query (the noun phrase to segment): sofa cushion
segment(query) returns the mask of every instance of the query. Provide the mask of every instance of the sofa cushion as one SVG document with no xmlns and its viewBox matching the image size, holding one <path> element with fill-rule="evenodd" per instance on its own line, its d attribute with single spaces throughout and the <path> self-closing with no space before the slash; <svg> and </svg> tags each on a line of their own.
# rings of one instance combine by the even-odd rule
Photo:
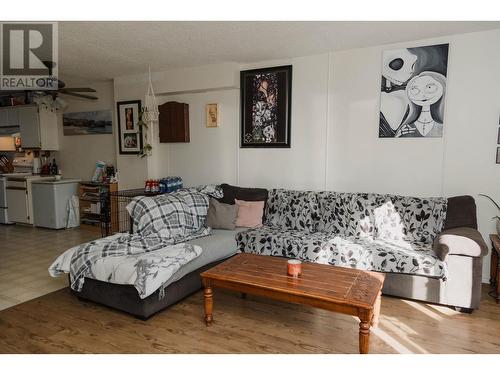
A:
<svg viewBox="0 0 500 375">
<path fill-rule="evenodd" d="M 413 274 L 439 278 L 446 278 L 447 269 L 446 264 L 437 257 L 429 244 L 417 243 L 409 243 L 405 241 L 394 241 L 378 239 L 374 240 L 369 238 L 333 236 L 329 233 L 321 232 L 308 233 L 303 231 L 285 230 L 265 226 L 258 229 L 238 233 L 236 237 L 239 252 L 245 252 L 263 255 L 280 256 L 300 259 L 304 261 L 368 270 Z"/>
<path fill-rule="evenodd" d="M 394 240 L 404 240 L 405 236 L 405 228 L 400 214 L 395 207 L 391 200 L 387 201 L 378 207 L 374 209 L 374 219 L 376 231 L 376 237 L 381 239 Z"/>
<path fill-rule="evenodd" d="M 236 226 L 241 227 L 251 228 L 255 228 L 262 227 L 262 221 L 264 206 L 264 201 L 258 201 L 254 202 L 246 201 L 235 199 L 235 205 L 238 206 L 238 209 L 236 221 Z"/>
<path fill-rule="evenodd" d="M 236 238 L 237 246 L 239 252 L 244 252 L 263 255 L 281 256 L 291 258 L 302 259 L 301 252 L 306 251 L 311 247 L 318 250 L 326 235 L 320 232 L 312 233 L 295 230 L 286 230 L 274 227 L 264 226 L 260 228 L 237 233 Z"/>
<path fill-rule="evenodd" d="M 208 211 L 207 216 L 207 225 L 214 229 L 221 229 L 234 230 L 236 226 L 235 224 L 238 212 L 238 206 L 234 205 L 226 204 L 220 202 L 214 198 L 210 198 Z"/>
<path fill-rule="evenodd" d="M 220 185 L 223 192 L 223 197 L 219 199 L 220 202 L 228 204 L 235 204 L 235 199 L 247 201 L 262 201 L 266 202 L 268 196 L 268 192 L 266 189 L 256 188 L 246 188 L 234 186 L 224 183 Z"/>
<path fill-rule="evenodd" d="M 467 227 L 462 227 L 442 231 L 436 238 L 434 242 L 434 250 L 437 256 L 442 260 L 446 260 L 448 255 L 460 255 L 474 257 L 478 257 L 486 255 L 488 252 L 488 247 L 484 241 L 479 231 L 475 229 Z"/>
<path fill-rule="evenodd" d="M 468 227 L 472 228 L 477 229 L 476 205 L 473 197 L 469 196 L 457 196 L 448 198 L 447 211 L 446 218 L 443 229 L 450 229 L 460 227 Z"/>
<path fill-rule="evenodd" d="M 401 217 L 401 220 L 404 226 L 404 239 L 410 243 L 417 242 L 428 244 L 432 244 L 435 238 L 442 230 L 446 219 L 447 205 L 447 198 L 422 198 L 391 195 L 386 195 L 386 201 L 391 201 Z"/>
<path fill-rule="evenodd" d="M 307 191 L 299 191 L 279 189 L 274 189 L 269 191 L 269 195 L 265 215 L 266 221 L 266 225 L 277 228 L 303 231 L 310 232 L 315 231 L 316 223 L 318 219 L 318 202 L 315 192 Z"/>
<path fill-rule="evenodd" d="M 379 194 L 359 193 L 341 193 L 324 191 L 317 193 L 319 208 L 319 218 L 316 230 L 346 236 L 369 237 L 375 236 L 375 224 L 374 210 L 384 203 L 384 196 Z"/>
</svg>

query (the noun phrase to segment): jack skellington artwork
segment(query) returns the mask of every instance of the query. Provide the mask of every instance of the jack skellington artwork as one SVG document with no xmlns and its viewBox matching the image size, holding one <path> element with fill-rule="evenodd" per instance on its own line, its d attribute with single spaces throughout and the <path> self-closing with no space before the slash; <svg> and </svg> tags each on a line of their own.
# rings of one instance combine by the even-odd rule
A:
<svg viewBox="0 0 500 375">
<path fill-rule="evenodd" d="M 381 88 L 379 134 L 379 138 L 412 137 L 442 137 L 443 131 L 444 105 L 445 101 L 448 54 L 449 44 L 444 44 L 384 51 L 382 62 L 382 73 Z"/>
<path fill-rule="evenodd" d="M 290 147 L 290 125 L 291 103 L 291 82 L 292 66 L 281 66 L 277 67 L 241 71 L 241 121 L 241 147 Z"/>
</svg>

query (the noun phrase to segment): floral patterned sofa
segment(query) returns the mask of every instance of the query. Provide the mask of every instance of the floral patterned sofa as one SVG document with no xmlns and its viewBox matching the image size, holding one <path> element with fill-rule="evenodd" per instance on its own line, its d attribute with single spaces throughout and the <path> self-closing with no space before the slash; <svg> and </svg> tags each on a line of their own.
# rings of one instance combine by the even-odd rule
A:
<svg viewBox="0 0 500 375">
<path fill-rule="evenodd" d="M 265 212 L 264 226 L 238 233 L 236 239 L 240 252 L 300 259 L 305 261 L 377 271 L 387 273 L 384 293 L 409 298 L 450 305 L 467 312 L 478 307 L 481 293 L 481 278 L 482 258 L 488 249 L 477 230 L 474 200 L 470 197 L 460 197 L 460 202 L 452 201 L 451 213 L 454 217 L 448 220 L 454 229 L 447 225 L 447 215 L 450 199 L 442 198 L 422 198 L 377 194 L 299 191 L 274 189 L 269 191 Z M 458 231 L 447 236 L 445 229 Z M 437 243 L 442 237 L 445 245 Z M 469 216 L 473 214 L 473 221 Z"/>
</svg>

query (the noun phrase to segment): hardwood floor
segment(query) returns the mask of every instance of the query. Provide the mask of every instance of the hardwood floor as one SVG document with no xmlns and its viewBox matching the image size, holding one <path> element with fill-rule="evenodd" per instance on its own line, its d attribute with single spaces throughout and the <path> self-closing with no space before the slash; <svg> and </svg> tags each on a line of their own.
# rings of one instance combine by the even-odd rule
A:
<svg viewBox="0 0 500 375">
<path fill-rule="evenodd" d="M 52 279 L 46 270 L 56 256 L 70 247 L 99 237 L 99 233 L 77 229 L 55 231 L 28 227 L 0 225 L 0 311 L 0 339 L 0 353 L 358 353 L 358 321 L 352 317 L 310 307 L 279 302 L 250 296 L 243 300 L 236 294 L 214 289 L 214 324 L 208 328 L 204 325 L 203 292 L 199 292 L 144 322 L 128 315 L 93 303 L 78 300 L 66 286 L 67 278 Z M 471 315 L 458 313 L 448 308 L 383 296 L 379 328 L 372 330 L 370 353 L 500 353 L 500 306 L 487 296 L 488 285 L 484 285 L 482 307 Z"/>
<path fill-rule="evenodd" d="M 203 318 L 203 295 L 201 291 L 145 321 L 139 320 L 128 315 L 93 303 L 79 300 L 66 288 L 15 306 L 0 312 L 0 353 L 358 353 L 358 323 L 356 318 L 310 307 L 279 302 L 250 296 L 243 300 L 236 294 L 216 289 L 214 295 L 214 324 L 206 328 Z M 458 313 L 448 308 L 383 296 L 381 315 L 379 327 L 372 331 L 370 353 L 500 353 L 500 306 L 487 297 L 485 291 L 481 307 L 471 315 Z"/>
<path fill-rule="evenodd" d="M 66 278 L 53 278 L 49 276 L 47 269 L 57 256 L 67 249 L 78 244 L 100 237 L 100 232 L 80 229 L 56 230 L 45 229 L 19 225 L 0 225 L 0 310 L 10 307 L 65 287 L 67 283 Z"/>
</svg>

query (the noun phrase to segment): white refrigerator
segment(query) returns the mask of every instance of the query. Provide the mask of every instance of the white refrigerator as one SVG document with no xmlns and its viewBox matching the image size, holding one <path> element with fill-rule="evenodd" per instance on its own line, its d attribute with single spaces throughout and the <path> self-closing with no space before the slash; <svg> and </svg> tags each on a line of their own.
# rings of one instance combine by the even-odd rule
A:
<svg viewBox="0 0 500 375">
<path fill-rule="evenodd" d="M 69 203 L 73 196 L 78 195 L 79 179 L 63 179 L 58 181 L 33 181 L 32 186 L 33 212 L 35 226 L 56 229 L 66 228 L 68 220 L 68 216 L 70 209 Z M 79 216 L 77 212 L 77 217 Z"/>
</svg>

